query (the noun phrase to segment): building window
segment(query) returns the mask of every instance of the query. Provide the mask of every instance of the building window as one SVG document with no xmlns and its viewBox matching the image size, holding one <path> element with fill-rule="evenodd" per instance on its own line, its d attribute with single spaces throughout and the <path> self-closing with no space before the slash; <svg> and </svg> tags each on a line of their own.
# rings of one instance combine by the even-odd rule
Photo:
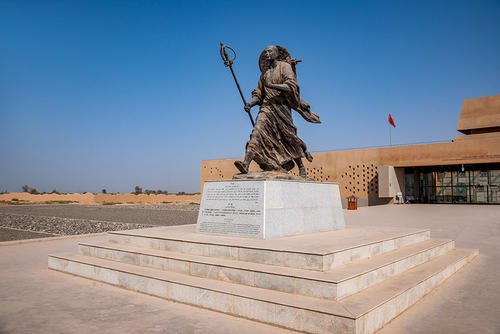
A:
<svg viewBox="0 0 500 334">
<path fill-rule="evenodd" d="M 422 167 L 408 168 L 405 174 L 405 195 L 407 199 L 417 199 L 429 203 L 465 203 L 488 204 L 500 204 L 500 167 L 497 163 L 490 165 L 469 165 L 462 171 L 462 165 L 433 167 Z M 420 181 L 420 184 L 415 184 L 415 174 Z"/>
</svg>

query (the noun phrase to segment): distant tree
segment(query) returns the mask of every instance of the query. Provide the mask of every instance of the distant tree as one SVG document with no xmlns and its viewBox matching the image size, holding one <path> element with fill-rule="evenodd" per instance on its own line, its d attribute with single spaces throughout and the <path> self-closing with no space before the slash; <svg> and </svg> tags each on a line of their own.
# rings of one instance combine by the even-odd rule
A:
<svg viewBox="0 0 500 334">
<path fill-rule="evenodd" d="M 28 185 L 24 185 L 22 188 L 23 192 L 29 192 L 29 186 Z"/>
<path fill-rule="evenodd" d="M 142 188 L 138 186 L 135 186 L 135 190 L 134 192 L 136 195 L 141 194 L 142 194 Z"/>
<path fill-rule="evenodd" d="M 39 193 L 36 188 L 30 188 L 29 191 L 29 193 L 34 194 L 39 194 Z"/>
<path fill-rule="evenodd" d="M 56 189 L 53 189 L 51 192 L 51 194 L 59 194 Z"/>
<path fill-rule="evenodd" d="M 101 193 L 102 191 L 102 194 L 107 194 L 107 190 L 106 189 L 102 189 Z"/>
</svg>

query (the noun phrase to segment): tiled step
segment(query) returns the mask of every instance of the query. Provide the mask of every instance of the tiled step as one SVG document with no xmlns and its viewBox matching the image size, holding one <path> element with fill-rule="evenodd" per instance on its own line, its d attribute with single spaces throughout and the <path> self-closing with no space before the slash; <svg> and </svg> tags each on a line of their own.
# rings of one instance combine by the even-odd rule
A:
<svg viewBox="0 0 500 334">
<path fill-rule="evenodd" d="M 381 328 L 388 322 L 408 308 L 465 265 L 474 259 L 480 252 L 476 249 L 455 249 L 442 256 L 423 264 L 356 294 L 345 298 L 341 300 L 342 305 L 346 307 L 353 315 L 356 319 L 357 334 L 369 334 Z"/>
<path fill-rule="evenodd" d="M 344 297 L 360 291 L 383 280 L 403 272 L 454 249 L 454 242 L 450 240 L 431 239 L 370 258 L 323 272 L 283 267 L 225 259 L 215 258 L 151 249 L 144 249 L 122 244 L 110 243 L 94 244 L 80 243 L 79 252 L 83 255 L 92 256 L 142 266 L 235 283 L 314 297 L 333 299 Z"/>
<path fill-rule="evenodd" d="M 372 333 L 403 311 L 468 262 L 477 254 L 477 250 L 454 250 L 374 286 L 339 301 L 309 297 L 226 282 L 144 267 L 76 254 L 49 255 L 49 268 L 112 284 L 133 290 L 201 307 L 309 333 Z"/>
<path fill-rule="evenodd" d="M 180 253 L 228 259 L 302 269 L 321 271 L 326 271 L 336 267 L 368 258 L 429 239 L 431 231 L 422 229 L 387 227 L 372 227 L 340 230 L 307 234 L 303 235 L 261 240 L 255 239 L 206 235 L 195 233 L 195 224 L 171 227 L 163 227 L 115 232 L 109 232 L 110 242 L 129 245 L 136 247 L 172 251 Z"/>
</svg>

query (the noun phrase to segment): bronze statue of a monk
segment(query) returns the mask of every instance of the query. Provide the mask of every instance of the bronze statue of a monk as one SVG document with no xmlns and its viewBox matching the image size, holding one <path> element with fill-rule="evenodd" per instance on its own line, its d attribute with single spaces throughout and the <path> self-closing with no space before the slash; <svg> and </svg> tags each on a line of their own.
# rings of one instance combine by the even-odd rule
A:
<svg viewBox="0 0 500 334">
<path fill-rule="evenodd" d="M 297 129 L 293 123 L 291 109 L 296 110 L 306 121 L 314 123 L 321 123 L 318 115 L 312 112 L 308 103 L 300 98 L 300 90 L 296 78 L 295 66 L 298 61 L 292 58 L 286 49 L 280 46 L 272 45 L 264 49 L 259 59 L 259 65 L 262 72 L 257 87 L 252 93 L 252 100 L 243 108 L 248 112 L 254 105 L 261 105 L 250 139 L 247 143 L 244 161 L 236 161 L 234 164 L 242 174 L 248 173 L 248 167 L 253 159 L 263 171 L 289 172 L 296 164 L 299 170 L 299 175 L 306 178 L 306 171 L 302 162 L 302 158 L 312 161 L 312 156 L 307 150 L 305 143 L 297 136 Z"/>
</svg>

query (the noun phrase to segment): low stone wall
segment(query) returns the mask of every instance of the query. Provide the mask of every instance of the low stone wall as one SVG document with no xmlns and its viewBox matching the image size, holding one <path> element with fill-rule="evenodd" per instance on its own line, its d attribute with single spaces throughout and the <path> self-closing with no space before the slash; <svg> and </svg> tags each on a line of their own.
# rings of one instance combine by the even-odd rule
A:
<svg viewBox="0 0 500 334">
<path fill-rule="evenodd" d="M 22 193 L 16 193 L 0 194 L 0 202 L 7 202 L 11 204 L 36 203 L 69 203 L 92 204 L 163 204 L 176 203 L 180 204 L 193 203 L 200 203 L 201 194 L 188 195 L 164 194 L 154 195 L 138 194 L 140 195 L 130 194 L 94 194 L 90 193 L 56 194 L 32 194 L 24 192 Z"/>
</svg>

